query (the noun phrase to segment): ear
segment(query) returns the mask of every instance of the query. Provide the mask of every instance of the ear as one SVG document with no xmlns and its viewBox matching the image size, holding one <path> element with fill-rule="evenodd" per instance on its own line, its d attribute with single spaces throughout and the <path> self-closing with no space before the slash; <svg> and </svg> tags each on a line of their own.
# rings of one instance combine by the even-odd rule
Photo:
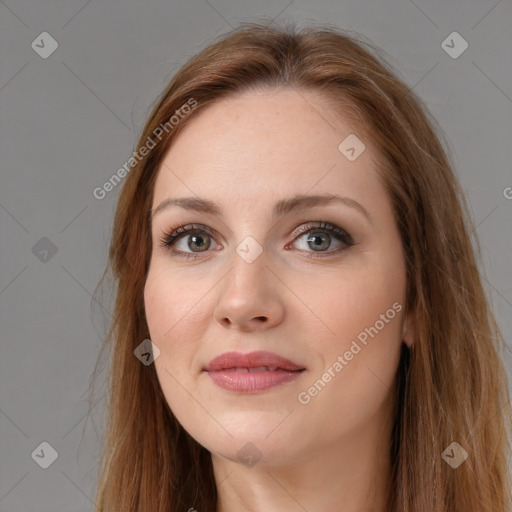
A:
<svg viewBox="0 0 512 512">
<path fill-rule="evenodd" d="M 405 316 L 403 321 L 402 334 L 402 341 L 406 344 L 409 349 L 413 346 L 414 342 L 417 337 L 416 322 L 416 316 L 414 310 L 408 310 Z"/>
</svg>

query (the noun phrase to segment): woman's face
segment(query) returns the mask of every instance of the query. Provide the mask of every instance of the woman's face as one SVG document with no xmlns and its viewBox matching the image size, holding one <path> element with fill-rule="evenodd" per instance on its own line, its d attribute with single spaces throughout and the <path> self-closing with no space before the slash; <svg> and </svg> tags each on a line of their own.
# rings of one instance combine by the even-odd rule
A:
<svg viewBox="0 0 512 512">
<path fill-rule="evenodd" d="M 214 454 L 245 464 L 291 464 L 337 446 L 354 447 L 373 446 L 391 409 L 392 387 L 399 360 L 402 337 L 406 328 L 403 317 L 406 285 L 403 254 L 389 199 L 375 171 L 375 156 L 369 141 L 360 132 L 355 140 L 352 129 L 335 114 L 327 99 L 313 92 L 285 89 L 248 93 L 218 101 L 196 116 L 176 139 L 160 167 L 154 190 L 152 227 L 153 249 L 144 295 L 147 320 L 152 342 L 161 350 L 154 362 L 160 384 L 171 410 L 190 435 Z M 264 370 L 235 372 L 227 369 L 229 365 L 279 367 L 275 360 L 224 361 L 225 371 L 204 371 L 212 359 L 227 352 L 249 353 L 257 351 L 269 352 L 292 361 L 302 371 Z M 195 231 L 179 234 L 172 247 L 161 247 L 161 240 L 178 227 L 194 224 Z M 338 195 L 345 200 L 319 201 L 292 201 L 292 197 Z M 163 201 L 192 197 L 197 203 L 185 202 L 155 211 Z M 202 207 L 203 202 L 214 203 L 216 211 Z"/>
</svg>

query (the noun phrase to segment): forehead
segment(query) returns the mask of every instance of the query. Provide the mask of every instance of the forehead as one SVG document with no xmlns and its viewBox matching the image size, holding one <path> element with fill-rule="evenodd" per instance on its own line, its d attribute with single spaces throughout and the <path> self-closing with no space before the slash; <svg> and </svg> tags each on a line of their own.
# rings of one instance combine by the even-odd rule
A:
<svg viewBox="0 0 512 512">
<path fill-rule="evenodd" d="M 375 171 L 375 155 L 367 136 L 354 129 L 345 118 L 340 115 L 326 97 L 312 91 L 282 89 L 249 92 L 219 100 L 196 114 L 176 138 L 161 163 L 155 186 L 153 207 L 169 197 L 192 196 L 207 197 L 228 207 L 230 202 L 242 200 L 254 207 L 258 204 L 273 204 L 278 200 L 295 194 L 320 193 L 338 193 L 362 202 L 367 194 L 384 194 Z M 343 153 L 346 149 L 345 139 L 352 144 L 359 153 L 364 143 L 364 150 L 352 161 Z"/>
</svg>

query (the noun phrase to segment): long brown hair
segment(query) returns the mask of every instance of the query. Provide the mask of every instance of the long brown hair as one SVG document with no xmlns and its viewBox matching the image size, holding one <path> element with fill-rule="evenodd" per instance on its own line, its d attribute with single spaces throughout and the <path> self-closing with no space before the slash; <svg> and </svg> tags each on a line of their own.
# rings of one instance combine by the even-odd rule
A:
<svg viewBox="0 0 512 512">
<path fill-rule="evenodd" d="M 217 495 L 210 453 L 189 436 L 175 418 L 162 393 L 153 364 L 143 365 L 133 352 L 149 335 L 144 309 L 143 292 L 152 248 L 150 216 L 155 178 L 161 162 L 177 134 L 204 108 L 227 95 L 271 87 L 313 90 L 325 95 L 346 119 L 366 132 L 378 155 L 381 175 L 391 200 L 406 259 L 406 308 L 415 311 L 417 336 L 410 350 L 403 350 L 396 381 L 395 418 L 391 443 L 392 467 L 390 511 L 417 512 L 508 512 L 510 507 L 509 454 L 510 408 L 506 375 L 500 353 L 505 344 L 486 297 L 477 263 L 482 258 L 466 202 L 442 142 L 442 133 L 422 101 L 399 78 L 394 69 L 371 43 L 331 26 L 278 26 L 247 22 L 212 43 L 187 62 L 172 79 L 151 111 L 136 148 L 137 155 L 150 138 L 155 144 L 145 157 L 131 161 L 117 202 L 108 265 L 98 287 L 108 278 L 116 293 L 113 314 L 98 361 L 109 347 L 108 419 L 102 448 L 96 507 L 101 512 L 136 512 L 215 511 Z M 469 454 L 466 460 L 455 470 L 443 455 L 455 441 Z M 193 103 L 192 107 L 171 126 L 168 121 Z"/>
</svg>

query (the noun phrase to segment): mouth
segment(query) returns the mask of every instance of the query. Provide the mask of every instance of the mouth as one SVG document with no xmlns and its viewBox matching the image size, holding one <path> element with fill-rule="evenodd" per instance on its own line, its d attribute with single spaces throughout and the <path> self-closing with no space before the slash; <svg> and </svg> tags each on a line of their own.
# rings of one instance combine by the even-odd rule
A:
<svg viewBox="0 0 512 512">
<path fill-rule="evenodd" d="M 263 372 L 268 372 L 283 371 L 288 372 L 303 371 L 303 369 L 297 370 L 287 370 L 283 368 L 277 367 L 259 366 L 261 367 L 243 367 L 223 368 L 219 370 L 214 371 L 233 372 L 244 372 L 248 373 Z"/>
<path fill-rule="evenodd" d="M 225 353 L 215 358 L 203 369 L 217 386 L 230 391 L 244 393 L 254 393 L 264 391 L 276 386 L 293 381 L 307 369 L 288 359 L 273 353 L 260 351 L 245 354 L 236 352 Z"/>
<path fill-rule="evenodd" d="M 291 371 L 298 371 L 306 369 L 294 362 L 284 357 L 274 353 L 265 351 L 258 351 L 249 353 L 231 352 L 227 352 L 220 355 L 211 360 L 209 364 L 202 369 L 208 372 L 225 370 L 272 371 L 280 370 Z"/>
</svg>

